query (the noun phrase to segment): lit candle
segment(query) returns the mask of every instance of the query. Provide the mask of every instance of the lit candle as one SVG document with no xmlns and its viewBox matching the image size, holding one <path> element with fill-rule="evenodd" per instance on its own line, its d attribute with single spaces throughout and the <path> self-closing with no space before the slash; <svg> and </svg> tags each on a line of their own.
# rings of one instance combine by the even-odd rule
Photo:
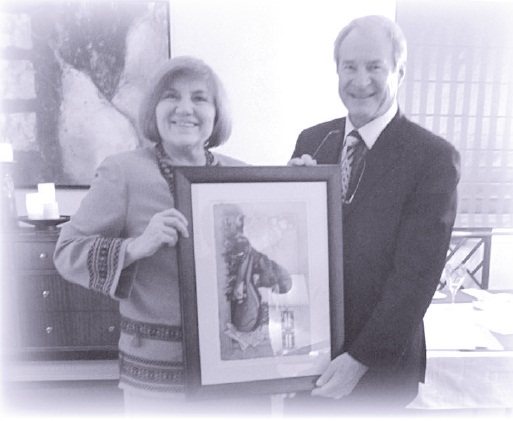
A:
<svg viewBox="0 0 513 421">
<path fill-rule="evenodd" d="M 30 219 L 43 219 L 43 204 L 42 199 L 40 193 L 26 193 L 26 207 L 29 220 Z"/>
<path fill-rule="evenodd" d="M 54 183 L 38 183 L 38 191 L 42 204 L 42 217 L 45 219 L 58 219 L 60 216 L 58 205 L 57 201 L 56 203 L 55 187 Z"/>
<path fill-rule="evenodd" d="M 1 143 L 0 144 L 0 162 L 13 162 L 13 149 L 11 144 L 9 143 L 3 142 Z"/>
<path fill-rule="evenodd" d="M 43 203 L 43 218 L 46 219 L 59 219 L 60 215 L 59 211 L 58 204 L 57 202 L 53 202 L 51 203 Z"/>
<path fill-rule="evenodd" d="M 54 203 L 56 202 L 55 197 L 55 187 L 54 183 L 39 183 L 38 186 L 38 191 L 41 197 L 42 202 L 43 204 Z"/>
</svg>

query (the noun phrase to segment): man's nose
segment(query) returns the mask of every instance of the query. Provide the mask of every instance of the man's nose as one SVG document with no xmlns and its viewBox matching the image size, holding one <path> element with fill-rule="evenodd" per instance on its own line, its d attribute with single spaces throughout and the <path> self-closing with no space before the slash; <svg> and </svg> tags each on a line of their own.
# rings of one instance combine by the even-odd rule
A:
<svg viewBox="0 0 513 421">
<path fill-rule="evenodd" d="M 364 68 L 360 68 L 356 70 L 356 71 L 353 78 L 353 83 L 357 85 L 358 86 L 364 87 L 368 85 L 369 84 L 371 79 L 370 76 L 369 72 Z"/>
</svg>

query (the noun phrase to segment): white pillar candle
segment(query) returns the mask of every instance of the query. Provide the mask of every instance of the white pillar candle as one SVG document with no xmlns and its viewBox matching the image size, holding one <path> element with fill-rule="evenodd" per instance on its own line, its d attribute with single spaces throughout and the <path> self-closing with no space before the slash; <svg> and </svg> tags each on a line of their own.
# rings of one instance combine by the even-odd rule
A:
<svg viewBox="0 0 513 421">
<path fill-rule="evenodd" d="M 43 218 L 46 219 L 59 219 L 60 215 L 57 201 L 52 203 L 44 203 L 43 206 Z"/>
<path fill-rule="evenodd" d="M 0 145 L 0 162 L 13 162 L 13 149 L 11 143 L 1 142 Z"/>
<path fill-rule="evenodd" d="M 26 207 L 29 220 L 30 219 L 43 219 L 43 204 L 42 199 L 39 193 L 26 193 Z"/>
<path fill-rule="evenodd" d="M 38 191 L 41 197 L 42 203 L 45 204 L 52 203 L 56 202 L 55 195 L 55 187 L 54 183 L 39 183 L 38 186 Z"/>
</svg>

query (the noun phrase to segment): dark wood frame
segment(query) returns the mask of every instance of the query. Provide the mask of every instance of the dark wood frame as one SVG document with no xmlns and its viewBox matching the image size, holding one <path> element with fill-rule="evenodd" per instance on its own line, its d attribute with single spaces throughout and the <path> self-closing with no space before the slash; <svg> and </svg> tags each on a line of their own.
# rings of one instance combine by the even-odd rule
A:
<svg viewBox="0 0 513 421">
<path fill-rule="evenodd" d="M 176 207 L 185 215 L 189 222 L 189 238 L 180 238 L 178 252 L 182 313 L 184 332 L 184 357 L 186 392 L 189 399 L 199 399 L 207 397 L 286 393 L 313 389 L 315 380 L 319 376 L 309 376 L 206 385 L 202 382 L 198 311 L 196 280 L 193 215 L 194 211 L 191 194 L 192 185 L 196 183 L 252 183 L 297 182 L 306 183 L 322 181 L 326 183 L 327 201 L 327 224 L 329 271 L 329 304 L 330 329 L 331 359 L 341 349 L 344 340 L 343 307 L 342 223 L 342 217 L 340 191 L 340 172 L 338 166 L 325 165 L 313 167 L 186 167 L 176 168 L 174 178 Z M 307 224 L 315 222 L 307 220 Z"/>
</svg>

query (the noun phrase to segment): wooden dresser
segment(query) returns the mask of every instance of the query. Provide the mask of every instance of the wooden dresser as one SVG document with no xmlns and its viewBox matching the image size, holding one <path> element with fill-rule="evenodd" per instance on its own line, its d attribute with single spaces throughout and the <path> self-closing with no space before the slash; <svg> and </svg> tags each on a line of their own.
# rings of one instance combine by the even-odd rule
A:
<svg viewBox="0 0 513 421">
<path fill-rule="evenodd" d="M 119 315 L 117 302 L 102 295 L 66 281 L 58 274 L 53 263 L 53 254 L 59 230 L 39 231 L 32 228 L 21 228 L 15 231 L 2 233 L 3 318 L 3 329 L 4 355 L 14 362 L 26 361 L 117 360 L 117 343 L 119 335 Z"/>
</svg>

